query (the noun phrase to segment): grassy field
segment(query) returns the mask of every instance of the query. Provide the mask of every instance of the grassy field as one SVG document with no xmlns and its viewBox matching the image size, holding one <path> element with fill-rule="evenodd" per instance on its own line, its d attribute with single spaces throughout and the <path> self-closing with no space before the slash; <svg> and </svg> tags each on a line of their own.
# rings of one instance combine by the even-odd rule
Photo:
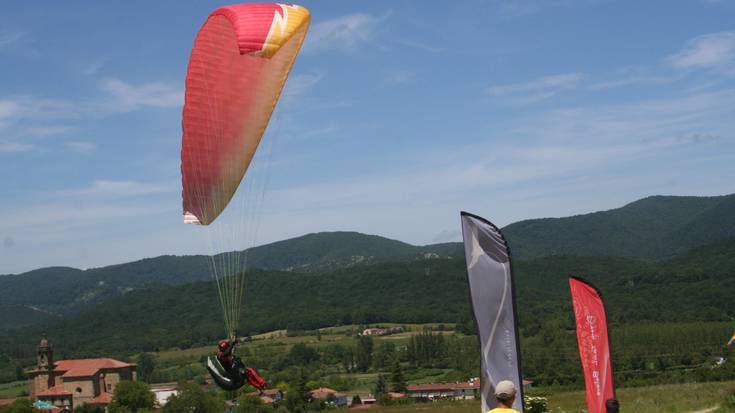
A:
<svg viewBox="0 0 735 413">
<path fill-rule="evenodd" d="M 0 399 L 7 398 L 11 398 L 18 397 L 22 395 L 26 395 L 28 391 L 28 381 L 17 381 L 15 382 L 0 384 Z"/>
<path fill-rule="evenodd" d="M 735 382 L 715 382 L 666 385 L 619 389 L 618 396 L 626 413 L 680 413 L 700 411 L 721 404 L 727 393 L 735 390 Z M 290 350 L 295 344 L 304 343 L 314 348 L 336 343 L 348 346 L 354 346 L 358 326 L 341 326 L 321 329 L 318 334 L 288 336 L 286 331 L 280 330 L 252 337 L 244 346 L 256 353 L 264 351 L 268 354 L 281 354 Z M 207 375 L 203 368 L 202 357 L 214 354 L 214 346 L 181 349 L 171 349 L 155 353 L 157 367 L 160 371 L 182 369 L 188 369 L 198 375 Z M 395 406 L 376 406 L 370 411 L 381 412 L 425 412 L 436 411 L 461 413 L 466 412 L 477 413 L 480 404 L 476 402 L 437 402 Z M 580 391 L 570 391 L 560 392 L 549 389 L 533 389 L 535 394 L 548 394 L 550 413 L 579 413 L 586 412 L 584 393 Z M 365 393 L 370 392 L 377 378 L 377 373 L 337 373 L 340 377 L 353 380 L 351 389 L 344 391 L 348 394 Z M 374 337 L 376 349 L 382 341 L 389 341 L 398 345 L 405 345 L 413 335 L 423 330 L 427 325 L 404 325 L 406 332 L 388 336 Z M 440 381 L 447 371 L 440 369 L 423 369 L 407 375 L 408 383 L 423 383 Z M 0 395 L 7 397 L 15 396 L 25 385 L 15 386 L 8 384 L 0 386 Z M 437 330 L 439 325 L 430 325 Z M 392 325 L 381 325 L 386 328 Z"/>
<path fill-rule="evenodd" d="M 618 394 L 624 413 L 686 413 L 699 411 L 718 405 L 729 391 L 735 390 L 735 382 L 722 382 L 720 383 L 697 383 L 628 388 L 619 389 Z M 478 401 L 468 401 L 466 402 L 450 402 L 420 403 L 403 406 L 377 406 L 369 411 L 376 413 L 409 413 L 414 412 L 431 413 L 435 412 L 450 413 L 478 413 L 480 406 Z M 586 411 L 584 392 L 565 392 L 549 395 L 549 412 L 554 413 L 581 413 Z"/>
<path fill-rule="evenodd" d="M 660 412 L 675 413 L 702 410 L 720 404 L 728 392 L 735 390 L 735 382 L 713 382 L 709 383 L 694 383 L 627 388 L 618 389 L 618 397 L 625 413 L 645 413 Z M 584 411 L 584 392 L 573 392 L 561 393 L 549 396 L 550 411 L 554 412 L 575 413 L 580 413 Z"/>
<path fill-rule="evenodd" d="M 316 335 L 288 336 L 286 330 L 279 330 L 254 336 L 243 346 L 251 348 L 267 347 L 280 348 L 281 352 L 288 352 L 293 345 L 301 343 L 316 347 L 332 344 L 354 345 L 354 336 L 350 335 L 357 331 L 358 326 L 340 326 L 320 329 L 322 335 L 320 339 Z M 181 365 L 199 361 L 202 357 L 212 355 L 216 350 L 214 342 L 211 346 L 197 347 L 185 349 L 174 348 L 161 351 L 154 355 L 161 366 Z M 374 337 L 377 347 L 381 341 L 390 341 L 399 345 L 408 343 L 411 336 L 418 334 L 426 328 L 437 328 L 440 324 L 402 324 L 408 331 L 403 333 Z M 384 323 L 379 326 L 386 327 L 397 326 L 398 324 Z M 452 331 L 444 331 L 443 334 L 452 334 Z M 442 324 L 451 328 L 453 324 Z"/>
</svg>

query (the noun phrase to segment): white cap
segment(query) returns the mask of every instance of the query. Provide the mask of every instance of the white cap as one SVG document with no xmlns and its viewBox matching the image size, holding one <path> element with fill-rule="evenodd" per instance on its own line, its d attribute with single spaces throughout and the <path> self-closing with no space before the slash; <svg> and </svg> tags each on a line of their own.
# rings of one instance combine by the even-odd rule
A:
<svg viewBox="0 0 735 413">
<path fill-rule="evenodd" d="M 516 390 L 514 383 L 512 381 L 504 380 L 498 383 L 495 387 L 495 395 L 497 398 L 506 399 L 515 396 Z"/>
</svg>

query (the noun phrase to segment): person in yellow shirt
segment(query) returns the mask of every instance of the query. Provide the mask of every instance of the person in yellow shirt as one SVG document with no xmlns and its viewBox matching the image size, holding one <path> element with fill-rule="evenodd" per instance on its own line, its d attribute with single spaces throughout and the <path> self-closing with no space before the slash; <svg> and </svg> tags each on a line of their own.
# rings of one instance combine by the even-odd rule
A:
<svg viewBox="0 0 735 413">
<path fill-rule="evenodd" d="M 498 402 L 498 407 L 490 410 L 486 413 L 521 413 L 512 408 L 517 392 L 514 384 L 512 381 L 505 380 L 498 382 L 495 388 L 495 396 Z"/>
</svg>

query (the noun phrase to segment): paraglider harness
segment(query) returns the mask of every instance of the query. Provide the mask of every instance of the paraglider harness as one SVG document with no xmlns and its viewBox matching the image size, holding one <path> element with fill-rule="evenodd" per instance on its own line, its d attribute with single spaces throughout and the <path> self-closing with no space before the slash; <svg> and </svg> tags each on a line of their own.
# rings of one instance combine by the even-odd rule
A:
<svg viewBox="0 0 735 413">
<path fill-rule="evenodd" d="M 234 355 L 234 350 L 239 338 L 235 335 L 229 340 L 221 340 L 218 344 L 218 352 L 216 357 L 208 357 L 207 362 L 207 368 L 215 383 L 220 387 L 226 390 L 236 390 L 243 386 L 246 381 L 258 390 L 262 391 L 266 383 L 257 373 L 253 368 L 246 367 L 240 358 Z"/>
</svg>

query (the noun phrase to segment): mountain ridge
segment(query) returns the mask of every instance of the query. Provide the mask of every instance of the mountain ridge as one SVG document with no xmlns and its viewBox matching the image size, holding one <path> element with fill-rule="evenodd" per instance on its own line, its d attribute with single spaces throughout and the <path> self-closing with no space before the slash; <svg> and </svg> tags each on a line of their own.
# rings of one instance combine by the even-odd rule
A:
<svg viewBox="0 0 735 413">
<path fill-rule="evenodd" d="M 619 208 L 561 218 L 545 218 L 520 221 L 503 228 L 515 259 L 520 261 L 552 256 L 620 257 L 646 261 L 666 260 L 706 244 L 735 235 L 735 194 L 712 197 L 651 196 L 630 203 Z M 206 255 L 177 256 L 163 255 L 131 262 L 84 270 L 68 267 L 47 267 L 23 273 L 0 276 L 0 305 L 33 306 L 54 313 L 72 313 L 90 305 L 95 305 L 149 285 L 179 285 L 211 279 Z M 455 242 L 417 246 L 379 236 L 347 231 L 313 233 L 252 248 L 247 253 L 251 268 L 302 273 L 321 273 L 387 262 L 410 262 L 438 258 L 464 260 L 463 244 Z M 30 313 L 29 318 L 38 316 Z"/>
</svg>

